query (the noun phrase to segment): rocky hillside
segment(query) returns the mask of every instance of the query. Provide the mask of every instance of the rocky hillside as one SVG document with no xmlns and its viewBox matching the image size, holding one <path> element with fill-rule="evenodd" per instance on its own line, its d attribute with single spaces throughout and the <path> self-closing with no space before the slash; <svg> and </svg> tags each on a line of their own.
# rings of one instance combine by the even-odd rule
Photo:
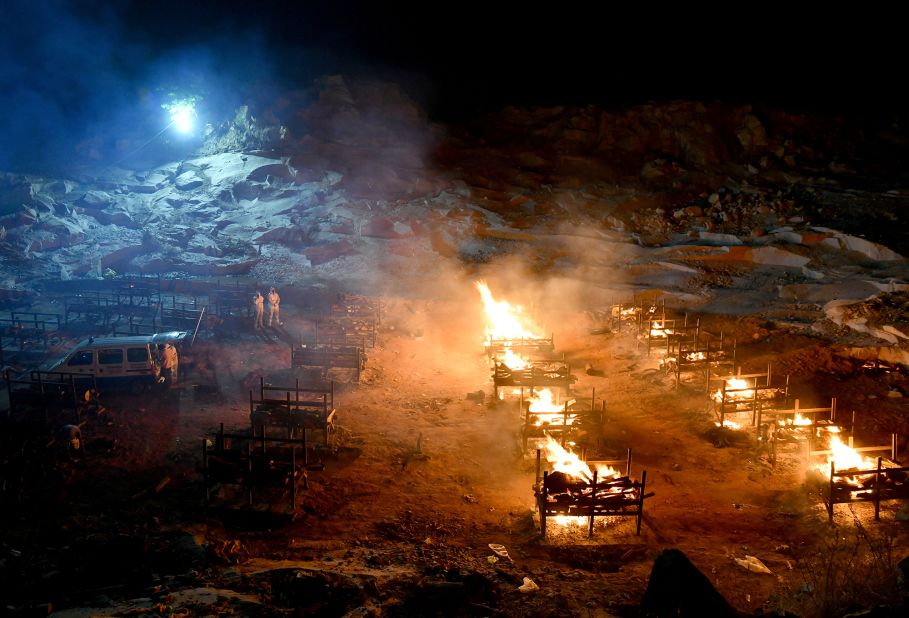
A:
<svg viewBox="0 0 909 618">
<path fill-rule="evenodd" d="M 10 294 L 32 290 L 44 279 L 96 278 L 115 273 L 163 273 L 169 276 L 241 274 L 282 285 L 329 278 L 380 292 L 405 276 L 433 278 L 440 268 L 486 263 L 501 256 L 515 256 L 529 269 L 575 280 L 612 296 L 655 288 L 665 296 L 719 310 L 764 308 L 769 301 L 825 303 L 834 300 L 866 298 L 871 291 L 902 289 L 908 247 L 902 231 L 909 201 L 909 183 L 903 170 L 907 141 L 898 124 L 795 115 L 781 110 L 680 101 L 609 110 L 592 107 L 508 108 L 463 127 L 435 125 L 397 86 L 333 76 L 320 80 L 309 93 L 293 93 L 254 112 L 245 107 L 215 129 L 195 156 L 146 169 L 107 167 L 64 178 L 3 174 L 0 178 L 0 251 L 4 265 L 0 286 Z"/>
</svg>

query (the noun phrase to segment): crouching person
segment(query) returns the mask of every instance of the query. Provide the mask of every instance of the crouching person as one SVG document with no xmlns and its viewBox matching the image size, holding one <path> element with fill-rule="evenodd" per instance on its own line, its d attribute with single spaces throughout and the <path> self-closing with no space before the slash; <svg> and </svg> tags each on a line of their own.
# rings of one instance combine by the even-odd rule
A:
<svg viewBox="0 0 909 618">
<path fill-rule="evenodd" d="M 84 446 L 80 427 L 77 425 L 67 424 L 60 428 L 55 440 L 57 449 L 61 456 L 74 461 L 79 460 L 84 454 Z"/>
</svg>

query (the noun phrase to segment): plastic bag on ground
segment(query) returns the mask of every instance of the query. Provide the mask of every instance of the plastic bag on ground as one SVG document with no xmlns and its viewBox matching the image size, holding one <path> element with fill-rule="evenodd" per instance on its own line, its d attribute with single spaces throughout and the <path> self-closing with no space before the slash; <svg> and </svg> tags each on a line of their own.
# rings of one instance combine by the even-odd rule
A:
<svg viewBox="0 0 909 618">
<path fill-rule="evenodd" d="M 523 584 L 517 589 L 523 593 L 528 593 L 539 589 L 539 586 L 528 577 L 523 577 Z"/>
<path fill-rule="evenodd" d="M 772 575 L 772 572 L 760 560 L 753 556 L 746 555 L 744 559 L 734 558 L 737 565 L 749 571 L 756 573 Z"/>
</svg>

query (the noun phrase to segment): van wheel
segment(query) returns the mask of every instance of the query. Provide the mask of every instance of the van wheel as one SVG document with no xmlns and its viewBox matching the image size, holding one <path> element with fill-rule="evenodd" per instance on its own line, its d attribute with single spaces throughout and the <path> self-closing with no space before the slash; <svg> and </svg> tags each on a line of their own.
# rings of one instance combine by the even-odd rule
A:
<svg viewBox="0 0 909 618">
<path fill-rule="evenodd" d="M 143 394 L 146 390 L 146 386 L 143 382 L 136 380 L 131 383 L 130 388 L 130 393 L 137 396 Z"/>
</svg>

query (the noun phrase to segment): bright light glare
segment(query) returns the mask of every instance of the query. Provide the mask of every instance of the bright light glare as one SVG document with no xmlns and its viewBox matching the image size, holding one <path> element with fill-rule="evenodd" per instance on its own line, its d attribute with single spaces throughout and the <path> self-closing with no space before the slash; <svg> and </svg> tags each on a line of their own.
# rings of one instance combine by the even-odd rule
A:
<svg viewBox="0 0 909 618">
<path fill-rule="evenodd" d="M 172 123 L 177 130 L 182 133 L 187 133 L 191 131 L 193 127 L 193 119 L 195 115 L 194 107 L 190 104 L 182 103 L 174 106 L 169 109 Z"/>
</svg>

